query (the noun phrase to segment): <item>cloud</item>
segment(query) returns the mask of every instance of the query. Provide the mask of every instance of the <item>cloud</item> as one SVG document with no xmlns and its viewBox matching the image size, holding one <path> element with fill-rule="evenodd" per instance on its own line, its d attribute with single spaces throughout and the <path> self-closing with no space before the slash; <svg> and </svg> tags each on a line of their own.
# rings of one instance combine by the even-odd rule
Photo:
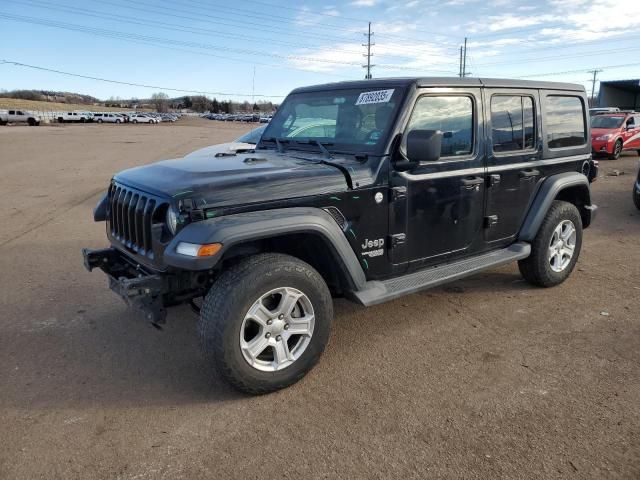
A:
<svg viewBox="0 0 640 480">
<path fill-rule="evenodd" d="M 372 7 L 376 5 L 377 4 L 377 0 L 355 0 L 350 3 L 351 6 L 358 7 Z"/>
</svg>

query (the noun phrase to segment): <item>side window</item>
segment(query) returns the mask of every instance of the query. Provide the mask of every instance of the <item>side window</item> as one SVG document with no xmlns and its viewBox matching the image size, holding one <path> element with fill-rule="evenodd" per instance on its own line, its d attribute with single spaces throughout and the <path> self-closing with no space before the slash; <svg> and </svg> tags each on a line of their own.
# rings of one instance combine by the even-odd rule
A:
<svg viewBox="0 0 640 480">
<path fill-rule="evenodd" d="M 581 146 L 586 143 L 586 129 L 583 103 L 579 97 L 554 95 L 546 97 L 545 108 L 545 128 L 547 144 L 549 148 L 557 148 Z"/>
<path fill-rule="evenodd" d="M 443 134 L 441 153 L 442 157 L 468 156 L 473 152 L 474 132 L 474 106 L 471 97 L 465 96 L 423 96 L 417 101 L 406 131 L 415 130 L 440 130 Z"/>
<path fill-rule="evenodd" d="M 15 115 L 15 111 L 13 110 L 9 110 L 8 114 L 9 113 L 11 115 Z"/>
<path fill-rule="evenodd" d="M 535 135 L 533 98 L 526 96 L 516 96 L 496 95 L 491 98 L 491 118 L 493 145 L 494 152 L 510 152 L 524 150 L 533 148 Z"/>
</svg>

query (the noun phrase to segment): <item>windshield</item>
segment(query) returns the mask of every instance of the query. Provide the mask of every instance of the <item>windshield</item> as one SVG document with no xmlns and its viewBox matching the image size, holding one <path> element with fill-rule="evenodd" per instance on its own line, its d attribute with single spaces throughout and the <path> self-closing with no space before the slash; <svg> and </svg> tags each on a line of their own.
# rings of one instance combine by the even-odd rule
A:
<svg viewBox="0 0 640 480">
<path fill-rule="evenodd" d="M 403 93 L 401 88 L 382 89 L 372 88 L 368 89 L 351 89 L 298 93 L 290 95 L 278 110 L 264 132 L 262 141 L 288 140 L 292 143 L 313 143 L 320 142 L 327 147 L 349 152 L 373 152 L 383 145 L 391 127 Z"/>
<path fill-rule="evenodd" d="M 238 143 L 242 143 L 257 144 L 266 128 L 265 126 L 254 129 L 235 140 Z"/>
<path fill-rule="evenodd" d="M 606 116 L 598 115 L 591 118 L 591 124 L 592 128 L 596 128 L 611 129 L 620 128 L 624 120 L 624 116 Z"/>
</svg>

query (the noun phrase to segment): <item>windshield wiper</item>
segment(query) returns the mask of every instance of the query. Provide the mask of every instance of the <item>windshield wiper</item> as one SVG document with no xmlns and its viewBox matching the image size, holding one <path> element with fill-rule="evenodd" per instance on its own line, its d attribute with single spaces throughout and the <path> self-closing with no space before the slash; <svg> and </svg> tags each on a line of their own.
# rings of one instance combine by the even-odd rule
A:
<svg viewBox="0 0 640 480">
<path fill-rule="evenodd" d="M 333 157 L 332 155 L 323 143 L 316 139 L 311 139 L 310 141 L 315 143 L 320 149 L 323 153 L 327 159 L 332 159 Z M 331 145 L 333 144 L 329 144 L 327 145 Z"/>
<path fill-rule="evenodd" d="M 275 142 L 278 153 L 282 153 L 284 152 L 284 148 L 283 143 L 289 143 L 289 140 L 287 139 L 275 137 L 270 137 L 266 138 L 261 138 L 260 142 Z"/>
</svg>

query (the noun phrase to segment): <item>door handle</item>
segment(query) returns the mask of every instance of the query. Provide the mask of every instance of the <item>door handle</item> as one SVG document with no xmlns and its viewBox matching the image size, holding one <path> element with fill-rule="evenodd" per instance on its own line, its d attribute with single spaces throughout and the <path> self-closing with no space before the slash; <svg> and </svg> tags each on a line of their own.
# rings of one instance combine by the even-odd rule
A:
<svg viewBox="0 0 640 480">
<path fill-rule="evenodd" d="M 528 169 L 520 172 L 520 178 L 523 180 L 527 180 L 531 179 L 540 175 L 540 171 L 536 169 Z"/>
<path fill-rule="evenodd" d="M 471 177 L 467 177 L 460 180 L 461 184 L 462 184 L 461 189 L 470 190 L 479 190 L 479 186 L 484 183 L 484 179 L 482 177 L 475 176 Z"/>
</svg>

